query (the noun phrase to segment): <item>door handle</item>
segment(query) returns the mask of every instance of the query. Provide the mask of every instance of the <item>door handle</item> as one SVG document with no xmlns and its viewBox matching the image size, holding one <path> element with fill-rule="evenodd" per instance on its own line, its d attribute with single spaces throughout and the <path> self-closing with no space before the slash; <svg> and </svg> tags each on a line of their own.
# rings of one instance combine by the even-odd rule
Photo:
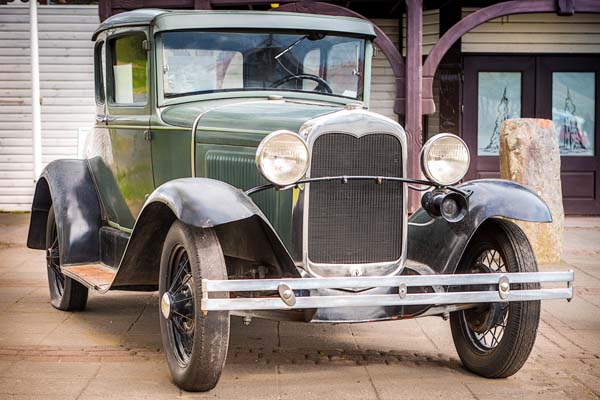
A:
<svg viewBox="0 0 600 400">
<path fill-rule="evenodd" d="M 96 116 L 96 120 L 97 122 L 106 123 L 104 124 L 108 123 L 108 119 L 109 120 L 107 115 L 102 115 L 104 116 Z"/>
</svg>

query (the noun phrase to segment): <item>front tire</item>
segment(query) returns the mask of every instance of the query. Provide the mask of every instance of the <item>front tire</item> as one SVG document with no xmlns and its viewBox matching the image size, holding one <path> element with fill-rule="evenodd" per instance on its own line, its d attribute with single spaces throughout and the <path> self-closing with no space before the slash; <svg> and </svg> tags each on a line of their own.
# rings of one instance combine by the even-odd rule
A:
<svg viewBox="0 0 600 400">
<path fill-rule="evenodd" d="M 159 282 L 160 322 L 163 346 L 172 377 L 177 386 L 187 391 L 208 391 L 215 387 L 219 379 L 226 359 L 230 326 L 229 313 L 212 311 L 205 315 L 201 311 L 201 279 L 227 279 L 225 260 L 216 234 L 213 229 L 194 228 L 177 220 L 171 227 L 166 237 L 162 251 Z"/>
<path fill-rule="evenodd" d="M 53 207 L 51 205 L 48 215 L 46 230 L 46 259 L 48 280 L 52 306 L 63 311 L 80 311 L 85 309 L 87 303 L 88 293 L 88 289 L 80 283 L 62 274 L 60 264 L 60 255 L 61 253 L 59 235 Z"/>
<path fill-rule="evenodd" d="M 540 301 L 517 302 L 485 304 L 473 309 L 453 312 L 450 317 L 451 330 L 457 352 L 463 364 L 469 370 L 486 378 L 504 378 L 515 374 L 526 362 L 534 345 L 540 316 Z M 529 242 L 521 229 L 513 223 L 505 220 L 493 220 L 484 224 L 477 233 L 465 252 L 457 271 L 459 273 L 506 272 L 537 272 L 537 264 Z M 514 289 L 538 289 L 539 283 L 512 285 Z"/>
</svg>

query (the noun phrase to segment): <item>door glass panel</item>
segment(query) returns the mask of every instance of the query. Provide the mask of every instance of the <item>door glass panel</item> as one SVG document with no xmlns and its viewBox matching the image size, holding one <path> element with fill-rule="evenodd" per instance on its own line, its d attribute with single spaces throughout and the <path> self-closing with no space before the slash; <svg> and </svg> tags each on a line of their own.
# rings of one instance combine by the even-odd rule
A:
<svg viewBox="0 0 600 400">
<path fill-rule="evenodd" d="M 113 61 L 113 82 L 112 99 L 114 103 L 121 104 L 129 104 L 142 105 L 146 104 L 147 98 L 147 57 L 146 50 L 144 50 L 142 44 L 146 37 L 144 33 L 137 34 L 121 37 L 112 41 Z"/>
<path fill-rule="evenodd" d="M 521 72 L 478 72 L 478 123 L 477 140 L 478 156 L 497 156 L 499 153 L 499 143 L 500 129 L 503 121 L 510 118 L 521 118 Z"/>
<path fill-rule="evenodd" d="M 552 117 L 557 131 L 561 155 L 574 156 L 594 156 L 595 128 L 595 72 L 553 72 L 552 77 Z"/>
</svg>

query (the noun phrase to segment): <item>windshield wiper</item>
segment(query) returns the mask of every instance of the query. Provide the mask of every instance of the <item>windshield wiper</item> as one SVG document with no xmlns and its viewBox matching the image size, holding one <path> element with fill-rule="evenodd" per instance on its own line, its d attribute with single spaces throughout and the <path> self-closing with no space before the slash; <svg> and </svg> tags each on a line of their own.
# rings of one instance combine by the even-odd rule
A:
<svg viewBox="0 0 600 400">
<path fill-rule="evenodd" d="M 307 38 L 308 38 L 308 35 L 304 35 L 304 36 L 298 39 L 292 43 L 282 51 L 275 56 L 274 59 L 278 61 L 279 61 L 279 58 L 291 50 L 298 44 Z"/>
<path fill-rule="evenodd" d="M 297 75 L 287 68 L 279 58 L 283 56 L 285 54 L 290 51 L 301 42 L 307 38 L 308 38 L 308 35 L 304 35 L 304 36 L 298 39 L 292 43 L 282 51 L 275 56 L 274 59 L 287 73 L 293 76 Z"/>
</svg>

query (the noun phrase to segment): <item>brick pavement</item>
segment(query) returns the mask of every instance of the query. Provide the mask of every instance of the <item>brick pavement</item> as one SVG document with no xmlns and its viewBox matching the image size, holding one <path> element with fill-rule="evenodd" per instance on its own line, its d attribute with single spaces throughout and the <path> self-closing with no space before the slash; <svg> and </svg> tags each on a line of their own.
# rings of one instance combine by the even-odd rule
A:
<svg viewBox="0 0 600 400">
<path fill-rule="evenodd" d="M 31 399 L 160 398 L 284 399 L 390 399 L 433 398 L 456 399 L 518 398 L 583 399 L 600 397 L 600 219 L 567 218 L 566 249 L 561 265 L 542 266 L 542 270 L 576 269 L 576 297 L 573 302 L 551 301 L 543 303 L 542 318 L 535 348 L 529 361 L 517 375 L 503 380 L 482 379 L 463 370 L 454 349 L 448 323 L 440 318 L 434 318 L 353 325 L 296 324 L 257 320 L 245 327 L 239 318 L 232 318 L 232 334 L 227 364 L 220 385 L 210 393 L 193 394 L 180 391 L 170 381 L 160 343 L 156 294 L 115 292 L 104 295 L 91 294 L 86 312 L 68 313 L 56 311 L 49 304 L 43 254 L 24 248 L 28 215 L 0 214 L 0 398 Z"/>
</svg>

